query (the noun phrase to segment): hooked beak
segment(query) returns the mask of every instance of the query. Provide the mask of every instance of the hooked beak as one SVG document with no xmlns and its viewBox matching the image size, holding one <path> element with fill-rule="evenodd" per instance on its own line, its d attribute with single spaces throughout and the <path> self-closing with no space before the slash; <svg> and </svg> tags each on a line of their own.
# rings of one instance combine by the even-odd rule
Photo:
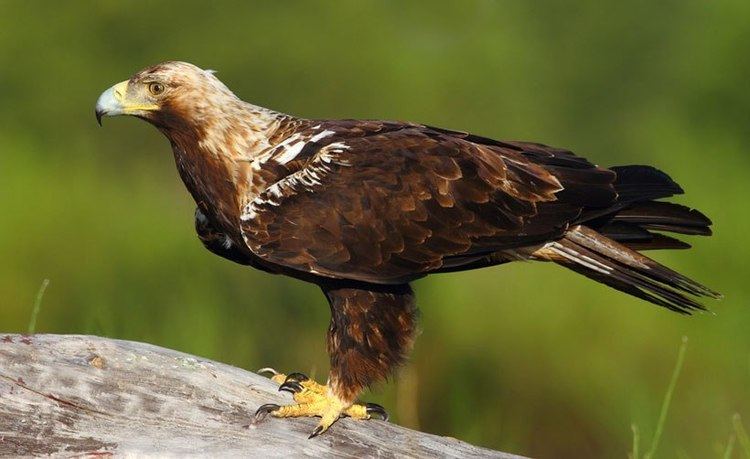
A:
<svg viewBox="0 0 750 459">
<path fill-rule="evenodd" d="M 129 81 L 127 80 L 115 85 L 103 92 L 98 99 L 95 108 L 95 114 L 100 127 L 102 124 L 102 118 L 106 116 L 131 115 L 142 115 L 146 112 L 158 110 L 159 106 L 144 100 L 139 100 L 139 95 L 128 98 L 128 87 Z"/>
<path fill-rule="evenodd" d="M 126 92 L 128 81 L 123 81 L 111 87 L 102 93 L 98 99 L 96 104 L 95 111 L 97 121 L 100 126 L 102 125 L 102 118 L 105 116 L 115 116 L 125 114 L 125 106 L 123 102 L 124 96 Z"/>
</svg>

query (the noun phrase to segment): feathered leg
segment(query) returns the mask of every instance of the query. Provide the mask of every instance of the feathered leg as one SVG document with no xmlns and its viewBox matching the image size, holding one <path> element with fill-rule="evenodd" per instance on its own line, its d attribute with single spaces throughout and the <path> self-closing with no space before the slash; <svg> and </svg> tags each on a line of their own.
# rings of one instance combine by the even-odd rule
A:
<svg viewBox="0 0 750 459">
<path fill-rule="evenodd" d="M 280 383 L 280 390 L 291 391 L 297 404 L 287 406 L 263 405 L 256 414 L 256 419 L 261 419 L 267 414 L 278 417 L 321 416 L 321 421 L 310 437 L 315 436 L 325 431 L 341 416 L 349 416 L 356 419 L 370 419 L 375 413 L 387 419 L 385 412 L 379 405 L 354 403 L 365 387 L 387 377 L 405 358 L 413 342 L 416 320 L 416 309 L 413 293 L 409 285 L 383 286 L 355 283 L 339 284 L 322 286 L 329 301 L 332 317 L 327 338 L 327 345 L 331 367 L 327 386 L 321 385 L 298 373 L 288 375 L 276 374 L 271 378 Z"/>
</svg>

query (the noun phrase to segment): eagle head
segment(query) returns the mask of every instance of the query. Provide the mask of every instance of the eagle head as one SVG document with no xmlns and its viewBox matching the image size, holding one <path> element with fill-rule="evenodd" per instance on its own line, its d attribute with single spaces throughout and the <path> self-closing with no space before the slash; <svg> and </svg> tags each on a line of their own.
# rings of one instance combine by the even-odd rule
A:
<svg viewBox="0 0 750 459">
<path fill-rule="evenodd" d="M 204 70 L 187 62 L 170 61 L 147 68 L 135 74 L 129 79 L 116 84 L 102 93 L 97 101 L 95 111 L 97 120 L 101 126 L 101 119 L 106 116 L 129 115 L 141 118 L 161 128 L 181 128 L 198 125 L 208 117 L 212 116 L 218 108 L 230 106 L 238 101 L 237 97 L 219 80 L 215 77 L 212 70 Z"/>
</svg>

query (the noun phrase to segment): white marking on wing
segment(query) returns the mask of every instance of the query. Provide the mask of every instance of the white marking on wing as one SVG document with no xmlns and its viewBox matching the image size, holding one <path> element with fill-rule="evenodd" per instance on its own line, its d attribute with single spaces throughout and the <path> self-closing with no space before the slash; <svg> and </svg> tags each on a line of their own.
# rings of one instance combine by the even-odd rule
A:
<svg viewBox="0 0 750 459">
<path fill-rule="evenodd" d="M 300 152 L 306 144 L 304 141 L 300 141 L 292 145 L 286 145 L 283 153 L 274 159 L 281 164 L 285 164 L 293 160 Z"/>
<path fill-rule="evenodd" d="M 242 221 L 248 221 L 254 219 L 263 206 L 280 206 L 283 199 L 305 191 L 313 191 L 317 187 L 322 185 L 326 176 L 334 170 L 332 164 L 343 166 L 350 166 L 350 163 L 341 157 L 341 153 L 351 148 L 340 141 L 326 146 L 319 152 L 317 158 L 306 167 L 278 181 L 267 188 L 244 207 L 240 217 Z M 309 140 L 320 138 L 331 135 L 333 131 L 324 131 Z M 286 152 L 276 158 L 279 163 Z M 297 140 L 291 138 L 287 140 Z M 306 142 L 298 142 L 303 144 Z"/>
<path fill-rule="evenodd" d="M 224 234 L 224 239 L 222 242 L 223 247 L 228 250 L 229 249 L 232 247 L 233 243 L 230 237 L 225 235 Z"/>
<path fill-rule="evenodd" d="M 270 186 L 262 193 L 244 207 L 243 212 L 240 218 L 243 221 L 249 221 L 256 217 L 262 206 L 277 206 L 281 205 L 283 199 L 294 195 L 303 190 L 310 190 L 316 186 L 322 185 L 322 180 L 325 174 L 331 171 L 330 169 L 319 167 L 317 169 L 313 166 L 296 172 L 284 178 Z"/>
<path fill-rule="evenodd" d="M 317 134 L 310 139 L 311 142 L 316 142 L 326 137 L 333 135 L 336 132 L 329 130 L 325 130 Z"/>
<path fill-rule="evenodd" d="M 349 146 L 342 142 L 337 142 L 328 145 L 320 151 L 319 156 L 320 161 L 326 166 L 329 167 L 331 163 L 343 166 L 350 166 L 350 163 L 343 158 L 341 154 L 344 153 L 344 150 L 350 150 Z"/>
<path fill-rule="evenodd" d="M 296 141 L 297 140 L 301 137 L 301 133 L 295 133 L 287 138 L 276 146 L 277 150 L 279 148 L 284 148 L 291 143 Z"/>
<path fill-rule="evenodd" d="M 310 138 L 308 141 L 298 141 L 292 145 L 289 141 L 298 139 L 300 134 L 295 134 L 285 141 L 278 145 L 280 147 L 284 147 L 284 152 L 274 159 L 281 164 L 285 164 L 295 159 L 308 142 L 316 142 L 326 137 L 332 136 L 335 132 L 330 130 L 325 130 Z"/>
<path fill-rule="evenodd" d="M 351 147 L 347 145 L 343 142 L 337 142 L 326 145 L 327 149 L 336 149 L 347 150 L 351 148 Z"/>
<path fill-rule="evenodd" d="M 243 210 L 243 212 L 240 217 L 241 221 L 248 221 L 253 219 L 257 216 L 257 212 L 255 208 L 255 200 L 246 205 Z"/>
</svg>

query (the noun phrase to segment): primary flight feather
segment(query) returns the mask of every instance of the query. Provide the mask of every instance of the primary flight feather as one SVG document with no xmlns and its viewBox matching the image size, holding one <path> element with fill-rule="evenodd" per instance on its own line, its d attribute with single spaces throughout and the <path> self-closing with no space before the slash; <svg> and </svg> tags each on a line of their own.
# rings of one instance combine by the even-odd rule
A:
<svg viewBox="0 0 750 459">
<path fill-rule="evenodd" d="M 694 297 L 720 297 L 715 292 L 639 253 L 643 250 L 688 248 L 687 244 L 663 233 L 711 235 L 710 220 L 696 210 L 660 200 L 683 192 L 668 175 L 650 166 L 599 167 L 568 151 L 531 142 L 504 141 L 413 123 L 364 120 L 304 120 L 240 101 L 212 72 L 184 62 L 167 62 L 146 69 L 105 91 L 96 103 L 96 116 L 132 115 L 150 122 L 170 140 L 179 174 L 196 203 L 195 224 L 198 236 L 208 250 L 233 262 L 319 284 L 331 305 L 332 317 L 327 339 L 331 367 L 327 385 L 321 385 L 298 373 L 287 375 L 270 370 L 273 379 L 294 396 L 295 405 L 264 405 L 256 412 L 256 421 L 269 414 L 278 417 L 318 416 L 322 418 L 312 437 L 324 431 L 343 414 L 362 420 L 386 413 L 379 405 L 354 403 L 364 387 L 387 376 L 405 358 L 414 338 L 416 307 L 409 281 L 435 273 L 476 269 L 518 260 L 551 261 L 626 293 L 683 314 L 702 307 Z"/>
</svg>

